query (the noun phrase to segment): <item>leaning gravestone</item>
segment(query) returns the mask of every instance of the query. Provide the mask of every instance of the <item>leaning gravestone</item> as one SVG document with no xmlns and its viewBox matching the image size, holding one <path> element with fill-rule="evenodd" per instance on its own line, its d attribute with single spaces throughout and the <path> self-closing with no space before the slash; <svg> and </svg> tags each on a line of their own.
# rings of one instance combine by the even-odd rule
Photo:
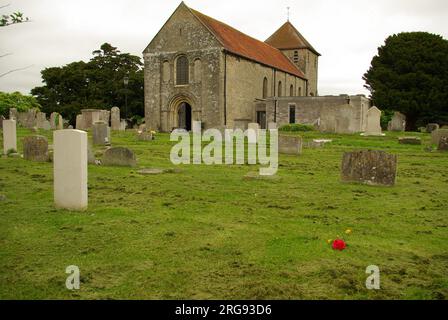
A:
<svg viewBox="0 0 448 320">
<path fill-rule="evenodd" d="M 448 138 L 447 136 L 443 136 L 442 138 L 441 136 L 438 146 L 438 150 L 441 151 L 448 151 Z"/>
<path fill-rule="evenodd" d="M 341 175 L 342 180 L 348 182 L 358 182 L 371 185 L 386 185 L 391 186 L 395 184 L 397 165 L 397 156 L 389 154 L 383 151 L 372 151 L 364 151 L 348 152 L 344 153 L 342 162 Z"/>
<path fill-rule="evenodd" d="M 35 136 L 29 136 L 24 138 L 23 143 L 23 156 L 25 160 L 41 162 L 45 162 L 49 160 L 48 145 L 48 141 L 46 137 L 37 135 Z"/>
<path fill-rule="evenodd" d="M 422 143 L 421 138 L 417 137 L 399 137 L 398 140 L 399 140 L 399 144 L 404 144 L 417 145 L 421 145 Z"/>
<path fill-rule="evenodd" d="M 391 120 L 388 125 L 388 131 L 396 131 L 401 132 L 405 131 L 406 123 L 406 116 L 399 112 L 394 112 L 394 114 Z"/>
<path fill-rule="evenodd" d="M 378 135 L 378 136 L 382 135 L 382 131 L 380 123 L 381 113 L 381 112 L 377 107 L 373 106 L 367 112 L 367 123 L 366 130 L 364 134 L 366 136 L 374 136 Z"/>
<path fill-rule="evenodd" d="M 120 129 L 120 109 L 117 107 L 113 107 L 111 110 L 111 129 L 114 131 L 119 131 Z"/>
<path fill-rule="evenodd" d="M 16 121 L 14 120 L 3 120 L 3 151 L 4 155 L 7 155 L 9 151 L 15 150 L 14 151 L 15 153 L 17 150 L 17 142 L 16 125 Z"/>
<path fill-rule="evenodd" d="M 93 138 L 93 144 L 96 145 L 105 145 L 109 143 L 110 143 L 110 128 L 109 128 L 107 123 L 105 122 L 95 122 L 93 126 L 92 134 Z"/>
<path fill-rule="evenodd" d="M 87 146 L 88 141 L 86 132 L 78 130 L 58 130 L 53 133 L 54 149 L 53 161 L 54 179 L 54 200 L 57 207 L 73 210 L 82 210 L 87 208 L 88 204 L 87 171 Z"/>
<path fill-rule="evenodd" d="M 137 165 L 136 158 L 134 152 L 127 148 L 121 147 L 115 147 L 107 149 L 104 154 L 101 161 L 102 165 L 109 166 L 126 166 L 133 167 Z"/>
<path fill-rule="evenodd" d="M 279 135 L 278 138 L 278 152 L 284 154 L 298 155 L 302 153 L 302 139 L 300 136 L 284 135 Z"/>
<path fill-rule="evenodd" d="M 434 130 L 431 134 L 431 140 L 432 144 L 438 145 L 441 138 L 444 137 L 448 137 L 448 129 L 436 129 L 438 130 Z"/>
<path fill-rule="evenodd" d="M 426 128 L 426 132 L 428 133 L 432 133 L 434 131 L 439 129 L 439 125 L 435 123 L 431 123 L 427 124 Z"/>
</svg>

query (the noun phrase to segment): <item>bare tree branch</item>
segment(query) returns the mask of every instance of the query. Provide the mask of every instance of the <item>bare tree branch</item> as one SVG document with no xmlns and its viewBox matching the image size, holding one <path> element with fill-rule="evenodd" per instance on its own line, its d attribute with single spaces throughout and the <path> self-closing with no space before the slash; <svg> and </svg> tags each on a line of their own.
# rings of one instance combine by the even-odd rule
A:
<svg viewBox="0 0 448 320">
<path fill-rule="evenodd" d="M 2 74 L 0 74 L 0 78 L 4 77 L 5 76 L 14 72 L 22 71 L 32 67 L 35 65 L 29 65 L 29 66 L 21 68 L 14 69 L 9 71 Z"/>
</svg>

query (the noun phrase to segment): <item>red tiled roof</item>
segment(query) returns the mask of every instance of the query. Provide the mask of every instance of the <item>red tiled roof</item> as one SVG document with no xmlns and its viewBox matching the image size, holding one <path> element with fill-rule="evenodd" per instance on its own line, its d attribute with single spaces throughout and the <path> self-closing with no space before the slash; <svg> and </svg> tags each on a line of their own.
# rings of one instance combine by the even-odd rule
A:
<svg viewBox="0 0 448 320">
<path fill-rule="evenodd" d="M 316 54 L 320 56 L 320 55 L 311 45 L 300 33 L 289 21 L 284 24 L 272 35 L 264 42 L 276 48 L 281 49 L 298 49 L 305 48 L 310 50 Z"/>
<path fill-rule="evenodd" d="M 214 34 L 224 47 L 228 51 L 236 55 L 246 58 L 291 74 L 304 79 L 306 78 L 302 71 L 297 67 L 279 50 L 266 43 L 262 42 L 247 35 L 223 23 L 190 8 L 190 11 Z"/>
</svg>

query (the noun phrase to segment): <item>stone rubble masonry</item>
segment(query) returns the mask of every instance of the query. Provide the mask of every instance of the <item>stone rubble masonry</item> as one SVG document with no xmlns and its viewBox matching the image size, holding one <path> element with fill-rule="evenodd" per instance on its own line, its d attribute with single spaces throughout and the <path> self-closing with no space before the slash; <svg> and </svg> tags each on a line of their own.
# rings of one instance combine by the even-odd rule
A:
<svg viewBox="0 0 448 320">
<path fill-rule="evenodd" d="M 341 180 L 347 182 L 358 182 L 371 185 L 380 185 L 393 186 L 395 182 L 397 167 L 397 156 L 395 155 L 389 154 L 383 151 L 375 151 L 365 150 L 363 151 L 347 152 L 343 155 L 341 171 Z"/>
<path fill-rule="evenodd" d="M 7 154 L 9 150 L 14 150 L 16 153 L 17 149 L 17 142 L 16 125 L 16 121 L 14 120 L 3 120 L 3 154 Z"/>
<path fill-rule="evenodd" d="M 29 136 L 24 138 L 23 143 L 23 155 L 25 160 L 41 162 L 46 162 L 49 160 L 48 145 L 48 141 L 46 137 L 37 135 L 35 136 Z"/>
<path fill-rule="evenodd" d="M 53 160 L 54 164 L 54 200 L 56 207 L 72 210 L 83 210 L 87 208 L 88 204 L 88 191 L 87 187 L 88 175 L 87 167 L 88 153 L 88 138 L 86 132 L 78 130 L 58 130 L 53 132 L 54 150 Z"/>
</svg>

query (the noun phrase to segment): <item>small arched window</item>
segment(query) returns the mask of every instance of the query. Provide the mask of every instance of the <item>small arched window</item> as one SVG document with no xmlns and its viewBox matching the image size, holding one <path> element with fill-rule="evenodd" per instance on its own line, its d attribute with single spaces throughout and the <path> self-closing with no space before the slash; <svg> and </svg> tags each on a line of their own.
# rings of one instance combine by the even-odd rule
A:
<svg viewBox="0 0 448 320">
<path fill-rule="evenodd" d="M 189 67 L 188 60 L 186 56 L 181 56 L 177 58 L 176 63 L 176 84 L 179 85 L 185 85 L 189 83 Z"/>
<path fill-rule="evenodd" d="M 267 98 L 268 94 L 268 81 L 266 77 L 265 77 L 263 81 L 263 87 L 262 98 Z"/>
<path fill-rule="evenodd" d="M 300 86 L 298 89 L 298 96 L 302 96 L 302 89 Z"/>
<path fill-rule="evenodd" d="M 282 95 L 282 84 L 281 80 L 278 84 L 278 97 L 281 97 Z"/>
<path fill-rule="evenodd" d="M 291 97 L 294 96 L 294 89 L 293 85 L 290 85 L 290 95 Z"/>
</svg>

